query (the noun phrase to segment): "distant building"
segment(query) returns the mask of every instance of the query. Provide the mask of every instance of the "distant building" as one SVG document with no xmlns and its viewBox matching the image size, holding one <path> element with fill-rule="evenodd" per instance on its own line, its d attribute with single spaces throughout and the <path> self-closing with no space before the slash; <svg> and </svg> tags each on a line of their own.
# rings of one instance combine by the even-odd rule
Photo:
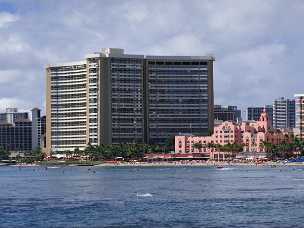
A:
<svg viewBox="0 0 304 228">
<path fill-rule="evenodd" d="M 259 117 L 263 110 L 263 107 L 248 107 L 247 110 L 247 120 L 250 121 L 257 121 Z"/>
<path fill-rule="evenodd" d="M 295 101 L 296 119 L 296 125 L 295 130 L 300 138 L 303 139 L 304 139 L 304 94 L 295 94 Z"/>
<path fill-rule="evenodd" d="M 247 110 L 247 120 L 250 121 L 258 121 L 260 117 L 261 114 L 264 110 L 265 109 L 270 121 L 271 125 L 273 124 L 273 109 L 272 105 L 266 105 L 263 107 L 248 107 Z"/>
<path fill-rule="evenodd" d="M 282 97 L 273 101 L 273 127 L 276 129 L 287 129 L 287 128 L 291 129 L 295 127 L 295 100 L 293 99 L 286 99 Z"/>
<path fill-rule="evenodd" d="M 9 123 L 13 124 L 15 121 L 29 119 L 29 116 L 27 112 L 18 112 L 18 109 L 16 108 L 7 108 L 5 112 L 4 113 L 0 113 L 0 123 Z"/>
<path fill-rule="evenodd" d="M 45 132 L 46 122 L 46 118 L 45 116 L 41 116 L 41 110 L 37 108 L 35 108 L 31 110 L 32 112 L 32 150 L 34 150 L 38 148 L 42 148 L 41 149 L 45 146 Z"/>
<path fill-rule="evenodd" d="M 1 118 L 0 127 L 0 146 L 7 150 L 12 151 L 24 152 L 31 151 L 32 147 L 32 125 L 31 121 L 28 117 L 28 113 L 19 113 L 16 108 L 11 109 L 7 109 L 5 113 L 0 113 L 0 120 Z"/>
<path fill-rule="evenodd" d="M 5 113 L 0 113 L 0 146 L 7 150 L 17 152 L 29 152 L 35 149 L 39 148 L 43 149 L 45 142 L 45 123 L 46 119 L 45 116 L 41 116 L 41 111 L 37 108 L 32 109 L 32 121 L 30 120 L 28 112 L 18 112 L 18 108 L 7 108 Z"/>
<path fill-rule="evenodd" d="M 238 109 L 237 106 L 230 106 L 214 105 L 214 120 L 231 121 L 237 122 L 241 122 L 242 121 L 241 114 L 241 110 Z"/>
<path fill-rule="evenodd" d="M 265 110 L 268 116 L 269 121 L 271 125 L 272 128 L 273 126 L 273 106 L 271 105 L 265 105 Z"/>
</svg>

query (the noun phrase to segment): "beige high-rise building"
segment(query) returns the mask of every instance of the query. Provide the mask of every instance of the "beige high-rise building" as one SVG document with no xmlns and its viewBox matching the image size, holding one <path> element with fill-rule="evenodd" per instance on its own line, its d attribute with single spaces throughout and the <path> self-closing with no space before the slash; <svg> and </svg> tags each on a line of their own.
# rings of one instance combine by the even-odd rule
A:
<svg viewBox="0 0 304 228">
<path fill-rule="evenodd" d="M 60 152 L 69 150 L 73 150 L 76 148 L 84 148 L 87 144 L 86 136 L 87 138 L 87 65 L 86 61 L 82 61 L 78 62 L 73 62 L 61 64 L 56 64 L 48 66 L 47 71 L 47 83 L 46 112 L 47 116 L 46 123 L 46 143 L 47 151 Z"/>
<path fill-rule="evenodd" d="M 302 139 L 304 139 L 304 94 L 296 94 L 294 95 L 295 99 L 295 103 L 296 119 L 296 135 L 297 135 Z"/>
<path fill-rule="evenodd" d="M 205 135 L 213 129 L 213 64 L 214 58 L 210 56 L 149 56 L 125 54 L 122 49 L 107 48 L 98 53 L 87 55 L 84 61 L 48 65 L 47 70 L 47 102 L 46 146 L 48 152 L 62 152 L 78 148 L 82 150 L 89 144 L 93 145 L 117 143 L 143 143 L 162 144 L 175 135 L 181 133 L 187 133 Z"/>
</svg>

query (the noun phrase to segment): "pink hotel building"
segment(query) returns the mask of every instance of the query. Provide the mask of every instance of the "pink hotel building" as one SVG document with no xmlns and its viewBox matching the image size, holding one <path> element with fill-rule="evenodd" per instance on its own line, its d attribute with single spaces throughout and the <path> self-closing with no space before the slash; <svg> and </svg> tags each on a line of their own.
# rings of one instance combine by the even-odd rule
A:
<svg viewBox="0 0 304 228">
<path fill-rule="evenodd" d="M 268 142 L 274 144 L 278 144 L 284 141 L 289 141 L 291 135 L 280 130 L 276 130 L 271 128 L 271 123 L 265 110 L 261 115 L 259 121 L 249 121 L 240 123 L 230 122 L 226 121 L 214 127 L 214 133 L 210 136 L 201 136 L 183 135 L 175 136 L 175 153 L 182 154 L 186 154 L 190 153 L 195 154 L 202 154 L 206 157 L 209 157 L 211 159 L 225 159 L 225 153 L 217 150 L 216 148 L 209 147 L 207 146 L 211 144 L 215 144 L 224 145 L 229 143 L 232 144 L 236 143 L 243 145 L 243 152 L 261 153 L 266 152 L 262 142 Z M 195 144 L 199 143 L 203 145 L 201 149 L 195 148 Z"/>
</svg>

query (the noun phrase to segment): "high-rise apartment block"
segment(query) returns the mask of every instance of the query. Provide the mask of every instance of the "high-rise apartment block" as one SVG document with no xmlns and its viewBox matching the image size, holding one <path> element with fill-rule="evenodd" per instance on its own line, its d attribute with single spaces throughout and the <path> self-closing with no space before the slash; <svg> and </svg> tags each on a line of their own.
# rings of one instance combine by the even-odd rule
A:
<svg viewBox="0 0 304 228">
<path fill-rule="evenodd" d="M 263 107 L 248 107 L 247 110 L 247 120 L 250 121 L 258 121 L 260 117 L 261 113 L 265 112 L 263 111 L 265 110 L 269 118 L 271 125 L 273 124 L 273 109 L 272 105 L 266 105 Z"/>
<path fill-rule="evenodd" d="M 7 108 L 5 113 L 0 113 L 0 147 L 1 147 L 9 151 L 22 152 L 29 152 L 35 149 L 39 148 L 43 149 L 45 144 L 45 124 L 46 118 L 45 116 L 41 116 L 40 109 L 36 108 L 32 109 L 32 121 L 29 117 L 29 112 L 18 112 L 18 108 Z"/>
<path fill-rule="evenodd" d="M 289 128 L 291 129 L 295 127 L 295 100 L 293 99 L 286 99 L 282 97 L 273 101 L 273 127 L 277 129 Z"/>
<path fill-rule="evenodd" d="M 214 120 L 229 121 L 237 122 L 241 122 L 242 120 L 241 114 L 241 110 L 236 107 L 238 106 L 230 106 L 214 105 Z"/>
<path fill-rule="evenodd" d="M 47 118 L 47 150 L 55 152 L 78 149 L 83 149 L 89 144 L 93 145 L 119 143 L 139 143 L 162 144 L 175 135 L 181 133 L 188 133 L 206 135 L 213 129 L 213 64 L 214 58 L 210 56 L 149 56 L 124 54 L 124 50 L 108 48 L 98 53 L 87 55 L 84 61 L 49 65 L 47 69 L 47 102 L 46 106 Z"/>
<path fill-rule="evenodd" d="M 0 113 L 0 147 L 1 147 L 9 151 L 13 151 L 26 152 L 31 151 L 32 147 L 31 142 L 31 121 L 29 118 L 28 113 L 24 112 L 18 112 L 18 108 L 7 108 L 5 113 Z"/>
<path fill-rule="evenodd" d="M 203 134 L 205 135 L 213 131 L 213 123 L 214 119 L 213 114 L 213 57 L 193 57 L 174 56 L 170 57 L 166 56 L 147 56 L 145 60 L 145 91 L 146 131 L 147 137 L 146 141 L 151 144 L 162 144 L 177 133 L 190 133 L 196 135 Z"/>
<path fill-rule="evenodd" d="M 29 119 L 29 116 L 27 112 L 19 112 L 17 108 L 6 108 L 6 111 L 4 113 L 0 113 L 0 123 L 8 123 L 12 124 L 16 121 Z"/>
<path fill-rule="evenodd" d="M 42 148 L 41 149 L 45 147 L 45 130 L 46 120 L 46 116 L 41 116 L 41 110 L 37 108 L 33 108 L 32 111 L 32 150 L 34 150 L 38 148 Z"/>
<path fill-rule="evenodd" d="M 304 94 L 295 94 L 295 101 L 296 119 L 296 129 L 298 130 L 299 136 L 302 139 L 304 139 Z"/>
<path fill-rule="evenodd" d="M 145 131 L 144 80 L 144 56 L 138 55 L 124 55 L 122 50 L 114 50 L 113 54 L 108 48 L 104 57 L 101 55 L 99 59 L 101 66 L 100 74 L 98 76 L 99 80 L 98 101 L 100 105 L 97 110 L 99 117 L 97 137 L 98 135 L 98 143 L 102 144 L 121 143 L 145 143 Z"/>
</svg>

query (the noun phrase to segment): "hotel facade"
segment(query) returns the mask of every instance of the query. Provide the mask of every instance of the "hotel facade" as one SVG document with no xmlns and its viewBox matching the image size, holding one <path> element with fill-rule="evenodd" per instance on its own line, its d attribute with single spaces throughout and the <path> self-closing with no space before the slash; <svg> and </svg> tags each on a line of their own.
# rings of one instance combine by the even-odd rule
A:
<svg viewBox="0 0 304 228">
<path fill-rule="evenodd" d="M 98 53 L 90 54 L 82 61 L 49 65 L 46 70 L 47 78 L 46 111 L 46 146 L 47 152 L 62 152 L 76 148 L 83 149 L 89 144 L 96 145 L 118 143 L 138 143 L 163 144 L 179 133 L 183 134 L 206 135 L 213 130 L 213 64 L 214 58 L 210 56 L 149 56 L 124 54 L 124 50 L 108 48 Z"/>
<path fill-rule="evenodd" d="M 292 137 L 289 132 L 286 132 L 271 128 L 271 122 L 266 111 L 264 110 L 261 114 L 258 121 L 247 121 L 240 123 L 230 121 L 226 121 L 214 127 L 214 132 L 211 136 L 207 136 L 179 135 L 175 137 L 175 153 L 180 154 L 187 154 L 191 153 L 196 154 L 203 154 L 207 158 L 223 160 L 226 153 L 225 153 L 210 145 L 219 145 L 223 146 L 229 144 L 238 144 L 243 146 L 243 152 L 256 153 L 258 154 L 266 152 L 264 142 L 270 143 L 276 145 L 285 142 L 289 142 Z M 196 144 L 202 145 L 201 148 L 196 148 Z"/>
</svg>

